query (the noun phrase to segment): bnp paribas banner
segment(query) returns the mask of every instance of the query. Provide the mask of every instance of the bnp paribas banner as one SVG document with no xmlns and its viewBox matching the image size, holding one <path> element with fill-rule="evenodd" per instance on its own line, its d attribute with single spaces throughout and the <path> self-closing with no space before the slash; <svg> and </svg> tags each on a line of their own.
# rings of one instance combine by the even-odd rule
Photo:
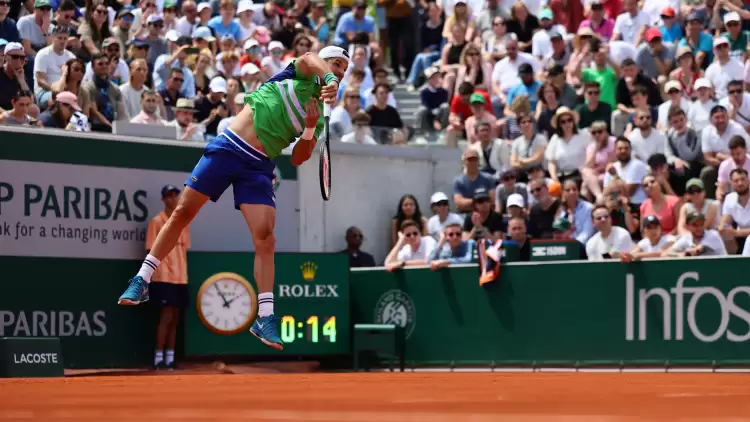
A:
<svg viewBox="0 0 750 422">
<path fill-rule="evenodd" d="M 29 151 L 23 156 L 34 160 L 0 160 L 0 256 L 17 256 L 116 259 L 139 259 L 143 256 L 148 222 L 163 209 L 160 192 L 164 185 L 173 184 L 181 188 L 189 172 L 200 156 L 200 148 L 190 148 L 192 159 L 179 158 L 179 171 L 158 169 L 160 162 L 165 167 L 175 167 L 169 155 L 163 155 L 160 161 L 151 157 L 139 165 L 139 154 L 127 154 L 116 157 L 107 156 L 118 152 L 105 150 L 107 141 L 119 148 L 128 147 L 125 142 L 98 140 L 99 158 L 88 156 L 38 156 Z M 192 249 L 198 251 L 252 251 L 251 237 L 241 213 L 234 208 L 233 195 L 230 187 L 217 203 L 208 202 L 191 226 Z M 277 169 L 277 248 L 281 251 L 297 251 L 299 247 L 298 189 L 296 180 L 285 178 Z M 75 147 L 77 141 L 64 138 L 49 142 L 71 142 L 71 147 Z M 149 154 L 159 153 L 158 144 Z M 123 164 L 141 168 L 125 168 Z M 51 160 L 75 162 L 50 162 Z"/>
</svg>

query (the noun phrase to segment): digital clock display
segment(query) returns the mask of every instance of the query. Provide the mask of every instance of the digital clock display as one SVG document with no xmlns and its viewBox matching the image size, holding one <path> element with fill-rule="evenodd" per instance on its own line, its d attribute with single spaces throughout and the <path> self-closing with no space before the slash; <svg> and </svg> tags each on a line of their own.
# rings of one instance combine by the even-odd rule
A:
<svg viewBox="0 0 750 422">
<path fill-rule="evenodd" d="M 335 343 L 337 340 L 336 333 L 337 335 L 336 316 L 321 318 L 317 316 L 310 316 L 303 321 L 295 319 L 295 316 L 283 316 L 281 322 L 281 329 L 280 334 L 281 340 L 285 343 L 291 343 L 298 340 L 314 343 L 323 342 Z"/>
<path fill-rule="evenodd" d="M 185 352 L 187 356 L 272 356 L 282 358 L 348 355 L 351 351 L 349 263 L 347 254 L 309 253 L 275 253 L 274 312 L 279 319 L 278 333 L 285 347 L 281 353 L 265 345 L 250 333 L 244 324 L 239 324 L 236 332 L 216 332 L 212 316 L 201 318 L 200 313 L 231 312 L 228 322 L 233 322 L 234 312 L 239 320 L 245 314 L 253 317 L 257 311 L 257 295 L 249 295 L 250 301 L 233 300 L 232 292 L 236 290 L 221 281 L 218 290 L 212 286 L 201 288 L 222 273 L 234 273 L 236 278 L 243 277 L 259 295 L 253 275 L 254 257 L 252 253 L 241 252 L 226 253 L 188 252 L 188 288 L 197 305 L 187 309 L 185 337 Z M 234 309 L 249 302 L 249 311 Z M 223 327 L 224 321 L 220 320 L 218 324 Z"/>
</svg>

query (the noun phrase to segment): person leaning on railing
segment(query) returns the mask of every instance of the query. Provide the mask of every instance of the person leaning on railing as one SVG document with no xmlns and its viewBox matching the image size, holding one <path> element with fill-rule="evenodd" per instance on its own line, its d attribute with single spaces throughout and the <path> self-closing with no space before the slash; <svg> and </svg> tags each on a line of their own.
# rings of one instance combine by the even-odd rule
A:
<svg viewBox="0 0 750 422">
<path fill-rule="evenodd" d="M 83 112 L 77 101 L 77 96 L 70 92 L 65 91 L 58 93 L 54 92 L 51 100 L 52 104 L 44 112 L 40 114 L 38 119 L 44 127 L 62 129 L 70 131 L 87 132 L 91 130 L 89 125 L 88 118 Z"/>
<path fill-rule="evenodd" d="M 448 267 L 452 264 L 467 264 L 472 261 L 473 253 L 476 242 L 472 239 L 462 240 L 461 225 L 457 223 L 453 223 L 446 226 L 433 252 L 428 260 L 428 264 L 432 270 Z"/>
</svg>

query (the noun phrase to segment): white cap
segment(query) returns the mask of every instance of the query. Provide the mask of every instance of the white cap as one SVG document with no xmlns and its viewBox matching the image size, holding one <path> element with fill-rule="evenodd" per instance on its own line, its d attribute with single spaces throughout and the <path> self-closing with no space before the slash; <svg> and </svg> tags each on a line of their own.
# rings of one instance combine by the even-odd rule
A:
<svg viewBox="0 0 750 422">
<path fill-rule="evenodd" d="M 252 75 L 256 74 L 260 72 L 260 69 L 253 63 L 247 63 L 241 67 L 241 76 L 244 76 L 249 74 Z"/>
<path fill-rule="evenodd" d="M 238 5 L 236 14 L 239 14 L 246 11 L 254 11 L 253 4 L 253 2 L 249 0 L 241 0 Z"/>
<path fill-rule="evenodd" d="M 715 48 L 720 45 L 726 44 L 728 45 L 729 44 L 729 40 L 725 37 L 724 36 L 720 36 L 713 39 L 713 47 Z"/>
<path fill-rule="evenodd" d="M 431 201 L 429 203 L 434 204 L 441 201 L 448 201 L 449 199 L 445 193 L 441 192 L 435 192 L 431 197 Z"/>
<path fill-rule="evenodd" d="M 211 7 L 210 3 L 204 2 L 197 4 L 197 9 L 198 13 L 199 13 L 206 8 L 211 9 Z"/>
<path fill-rule="evenodd" d="M 164 21 L 164 19 L 162 15 L 157 13 L 157 14 L 150 15 L 148 18 L 147 23 L 162 22 Z"/>
<path fill-rule="evenodd" d="M 180 34 L 177 30 L 173 29 L 171 29 L 166 33 L 165 37 L 168 41 L 175 42 L 180 38 Z"/>
<path fill-rule="evenodd" d="M 10 42 L 5 46 L 4 50 L 4 54 L 8 54 L 9 52 L 17 50 L 24 51 L 25 51 L 23 45 L 19 43 L 15 42 Z"/>
<path fill-rule="evenodd" d="M 737 22 L 741 22 L 741 20 L 740 15 L 736 12 L 729 12 L 724 15 L 723 20 L 724 24 L 726 24 L 733 21 Z"/>
<path fill-rule="evenodd" d="M 277 41 L 271 41 L 268 45 L 268 50 L 271 51 L 271 50 L 278 49 L 285 50 L 285 48 L 284 46 L 281 42 Z"/>
<path fill-rule="evenodd" d="M 249 38 L 244 42 L 243 47 L 244 50 L 248 50 L 253 47 L 256 47 L 260 45 L 258 41 L 253 38 Z"/>
<path fill-rule="evenodd" d="M 320 50 L 318 56 L 323 59 L 336 58 L 340 58 L 344 59 L 348 61 L 351 60 L 349 54 L 344 48 L 336 46 L 328 46 Z"/>
<path fill-rule="evenodd" d="M 234 104 L 239 105 L 244 105 L 245 96 L 246 94 L 242 92 L 238 93 L 237 93 L 234 98 Z"/>
<path fill-rule="evenodd" d="M 506 208 L 508 208 L 512 206 L 518 206 L 522 208 L 525 206 L 525 202 L 522 195 L 521 195 L 517 193 L 510 194 L 506 202 Z"/>
<path fill-rule="evenodd" d="M 227 93 L 227 84 L 225 79 L 221 77 L 214 77 L 210 82 L 209 86 L 209 90 L 212 92 L 221 93 Z"/>
<path fill-rule="evenodd" d="M 681 86 L 679 82 L 674 80 L 670 80 L 665 84 L 664 89 L 664 93 L 668 94 L 670 90 L 675 89 L 676 89 L 681 92 Z"/>
<path fill-rule="evenodd" d="M 702 88 L 713 88 L 712 83 L 706 78 L 699 78 L 694 82 L 694 87 L 696 90 Z"/>
</svg>

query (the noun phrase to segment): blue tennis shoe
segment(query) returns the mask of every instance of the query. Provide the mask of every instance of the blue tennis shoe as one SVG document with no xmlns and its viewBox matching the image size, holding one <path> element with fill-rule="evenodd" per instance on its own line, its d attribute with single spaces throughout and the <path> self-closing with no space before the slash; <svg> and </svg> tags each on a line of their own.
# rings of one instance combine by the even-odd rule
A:
<svg viewBox="0 0 750 422">
<path fill-rule="evenodd" d="M 280 319 L 274 315 L 269 315 L 269 316 L 257 318 L 249 331 L 252 334 L 259 339 L 266 345 L 277 350 L 282 351 L 283 349 L 283 344 L 278 333 L 278 327 Z"/>
<path fill-rule="evenodd" d="M 118 305 L 137 305 L 149 300 L 148 289 L 148 284 L 141 276 L 137 276 L 129 281 L 129 285 L 125 292 L 121 296 L 118 301 Z"/>
</svg>

